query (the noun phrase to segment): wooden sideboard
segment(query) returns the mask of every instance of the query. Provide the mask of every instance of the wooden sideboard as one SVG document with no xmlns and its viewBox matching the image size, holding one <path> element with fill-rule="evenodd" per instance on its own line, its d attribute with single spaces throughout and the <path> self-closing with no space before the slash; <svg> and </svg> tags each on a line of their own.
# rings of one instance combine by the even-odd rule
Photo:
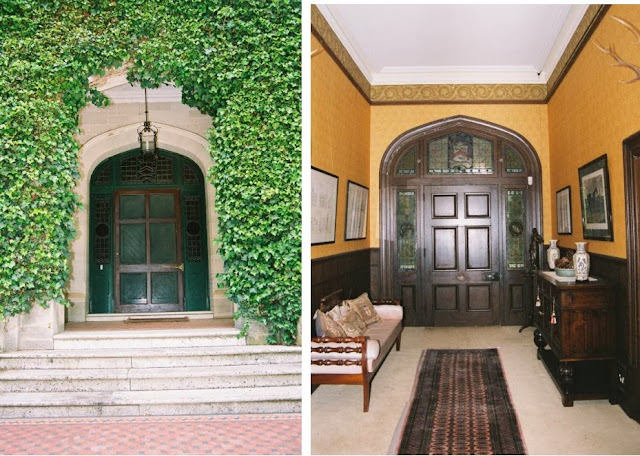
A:
<svg viewBox="0 0 640 456">
<path fill-rule="evenodd" d="M 534 342 L 538 349 L 538 359 L 541 359 L 562 395 L 563 406 L 572 406 L 574 399 L 585 399 L 608 398 L 613 403 L 612 387 L 616 354 L 615 325 L 615 302 L 612 286 L 606 282 L 597 278 L 588 282 L 578 282 L 557 277 L 553 271 L 540 271 L 534 276 L 533 297 L 534 301 L 533 320 L 536 329 L 534 333 Z M 549 349 L 545 349 L 548 343 Z"/>
</svg>

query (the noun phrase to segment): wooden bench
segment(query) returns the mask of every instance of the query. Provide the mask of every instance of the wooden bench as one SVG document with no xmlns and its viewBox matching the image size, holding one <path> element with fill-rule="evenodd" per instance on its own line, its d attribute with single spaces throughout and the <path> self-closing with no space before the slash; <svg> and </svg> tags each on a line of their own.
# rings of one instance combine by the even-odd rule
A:
<svg viewBox="0 0 640 456">
<path fill-rule="evenodd" d="M 363 336 L 355 337 L 320 337 L 312 338 L 311 345 L 311 385 L 333 384 L 362 385 L 364 398 L 363 411 L 367 412 L 369 407 L 371 382 L 382 363 L 395 343 L 396 351 L 400 350 L 402 330 L 402 308 L 398 299 L 371 299 L 381 320 L 368 327 L 367 331 Z M 321 298 L 319 310 L 325 313 L 329 312 L 332 308 L 342 303 L 342 290 L 337 290 L 326 296 Z"/>
</svg>

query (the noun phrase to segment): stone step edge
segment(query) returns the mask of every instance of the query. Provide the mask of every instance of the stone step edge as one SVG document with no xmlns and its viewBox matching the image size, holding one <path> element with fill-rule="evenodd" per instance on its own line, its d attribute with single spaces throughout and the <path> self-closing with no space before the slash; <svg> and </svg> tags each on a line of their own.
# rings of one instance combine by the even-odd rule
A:
<svg viewBox="0 0 640 456">
<path fill-rule="evenodd" d="M 171 367 L 163 368 L 110 368 L 34 369 L 14 369 L 0 370 L 0 381 L 4 382 L 17 381 L 29 381 L 94 380 L 159 379 L 223 377 L 292 375 L 302 374 L 301 363 L 283 363 L 282 364 L 246 365 L 203 367 L 175 368 Z"/>
<path fill-rule="evenodd" d="M 108 332 L 104 331 L 66 331 L 53 336 L 54 341 L 59 340 L 109 340 L 114 339 L 118 340 L 123 339 L 169 339 L 184 338 L 207 337 L 224 337 L 239 336 L 241 330 L 233 328 L 213 328 L 209 329 L 200 329 L 164 330 L 130 330 L 112 331 Z"/>
<path fill-rule="evenodd" d="M 279 401 L 302 400 L 302 387 L 297 386 L 282 386 L 243 388 L 186 390 L 164 390 L 160 396 L 157 391 L 125 391 L 103 392 L 16 392 L 0 393 L 0 408 L 5 407 L 55 407 L 148 405 L 185 404 L 242 402 L 267 401 Z"/>
<path fill-rule="evenodd" d="M 104 358 L 158 357 L 213 356 L 247 355 L 292 354 L 301 354 L 301 347 L 297 346 L 267 345 L 234 345 L 232 346 L 194 347 L 141 348 L 121 349 L 87 349 L 30 350 L 7 352 L 0 352 L 0 361 L 4 358 Z"/>
</svg>

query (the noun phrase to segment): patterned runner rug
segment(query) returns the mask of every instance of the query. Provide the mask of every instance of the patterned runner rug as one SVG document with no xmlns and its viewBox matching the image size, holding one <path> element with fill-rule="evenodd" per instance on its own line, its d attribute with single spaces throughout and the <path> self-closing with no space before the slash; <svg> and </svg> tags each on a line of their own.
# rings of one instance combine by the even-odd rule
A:
<svg viewBox="0 0 640 456">
<path fill-rule="evenodd" d="M 518 421 L 513 408 L 498 354 L 497 349 L 450 350 L 425 350 L 422 355 L 411 401 L 402 432 L 397 454 L 526 454 Z"/>
</svg>

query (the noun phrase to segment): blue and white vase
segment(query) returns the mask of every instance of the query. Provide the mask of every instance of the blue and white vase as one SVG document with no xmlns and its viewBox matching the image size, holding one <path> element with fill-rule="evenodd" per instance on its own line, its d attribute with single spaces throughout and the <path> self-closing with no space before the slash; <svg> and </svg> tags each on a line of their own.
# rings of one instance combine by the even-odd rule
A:
<svg viewBox="0 0 640 456">
<path fill-rule="evenodd" d="M 590 255 L 586 251 L 586 246 L 587 242 L 576 242 L 577 250 L 573 257 L 575 271 L 576 277 L 576 281 L 588 281 L 589 277 L 590 259 Z"/>
<path fill-rule="evenodd" d="M 547 251 L 547 257 L 549 269 L 554 270 L 555 268 L 555 261 L 560 258 L 560 251 L 557 245 L 557 240 L 551 239 L 550 242 L 550 246 Z"/>
</svg>

